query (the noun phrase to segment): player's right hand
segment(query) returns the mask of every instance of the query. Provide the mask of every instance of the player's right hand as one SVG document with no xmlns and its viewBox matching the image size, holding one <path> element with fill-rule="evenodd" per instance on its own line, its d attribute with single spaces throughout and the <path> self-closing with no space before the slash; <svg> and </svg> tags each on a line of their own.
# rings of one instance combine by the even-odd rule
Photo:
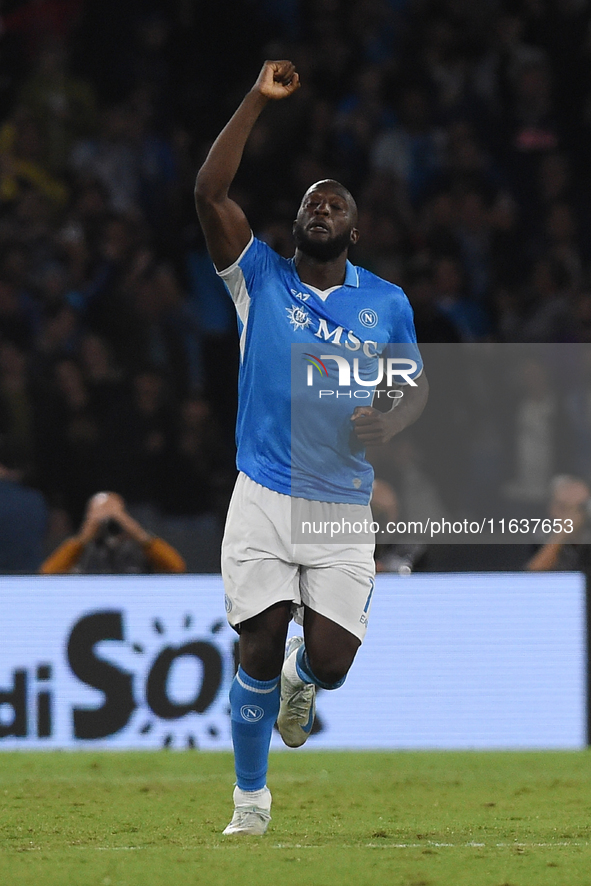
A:
<svg viewBox="0 0 591 886">
<path fill-rule="evenodd" d="M 271 61 L 267 60 L 264 64 L 253 88 L 268 99 L 279 100 L 287 97 L 294 93 L 300 86 L 299 76 L 293 63 L 287 60 Z"/>
</svg>

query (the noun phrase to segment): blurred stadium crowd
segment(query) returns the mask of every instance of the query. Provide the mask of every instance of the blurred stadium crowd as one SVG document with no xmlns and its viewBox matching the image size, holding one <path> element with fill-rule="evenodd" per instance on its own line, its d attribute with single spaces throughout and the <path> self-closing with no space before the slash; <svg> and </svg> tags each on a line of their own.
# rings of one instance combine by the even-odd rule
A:
<svg viewBox="0 0 591 886">
<path fill-rule="evenodd" d="M 25 472 L 27 484 L 42 492 L 48 508 L 47 551 L 79 524 L 86 500 L 99 489 L 115 489 L 144 524 L 177 542 L 199 533 L 206 545 L 200 552 L 182 551 L 192 569 L 208 568 L 234 478 L 233 435 L 237 341 L 232 306 L 207 257 L 193 207 L 193 177 L 209 145 L 252 83 L 265 57 L 293 58 L 304 85 L 291 101 L 268 108 L 248 145 L 234 191 L 256 233 L 284 255 L 292 255 L 291 226 L 301 195 L 313 181 L 329 176 L 343 180 L 359 201 L 361 240 L 351 259 L 405 288 L 414 308 L 419 342 L 591 342 L 591 162 L 591 12 L 586 0 L 429 0 L 182 0 L 6 0 L 0 12 L 0 462 Z"/>
</svg>

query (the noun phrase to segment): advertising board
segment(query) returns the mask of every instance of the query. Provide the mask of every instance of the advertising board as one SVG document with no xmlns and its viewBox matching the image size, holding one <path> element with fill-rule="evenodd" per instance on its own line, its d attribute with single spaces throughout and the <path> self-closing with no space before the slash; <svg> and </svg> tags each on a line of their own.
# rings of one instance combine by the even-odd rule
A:
<svg viewBox="0 0 591 886">
<path fill-rule="evenodd" d="M 367 638 L 342 690 L 318 693 L 316 730 L 305 748 L 576 748 L 586 744 L 586 655 L 584 578 L 579 574 L 442 574 L 378 575 Z M 53 748 L 171 748 L 230 749 L 228 691 L 235 670 L 237 634 L 226 623 L 220 576 L 4 576 L 0 605 L 0 749 Z M 278 734 L 273 737 L 273 747 L 282 747 Z"/>
</svg>

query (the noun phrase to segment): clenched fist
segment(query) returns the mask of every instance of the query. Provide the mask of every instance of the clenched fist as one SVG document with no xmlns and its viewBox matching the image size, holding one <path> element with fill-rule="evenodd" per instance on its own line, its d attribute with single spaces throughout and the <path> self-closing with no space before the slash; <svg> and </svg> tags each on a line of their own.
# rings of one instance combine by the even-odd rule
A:
<svg viewBox="0 0 591 886">
<path fill-rule="evenodd" d="M 390 440 L 394 433 L 389 421 L 389 414 L 381 412 L 372 407 L 356 407 L 351 417 L 354 432 L 357 438 L 364 446 L 380 444 L 386 443 Z"/>
<path fill-rule="evenodd" d="M 294 93 L 300 86 L 299 76 L 293 63 L 287 60 L 266 61 L 253 88 L 268 99 L 279 100 L 287 97 Z"/>
</svg>

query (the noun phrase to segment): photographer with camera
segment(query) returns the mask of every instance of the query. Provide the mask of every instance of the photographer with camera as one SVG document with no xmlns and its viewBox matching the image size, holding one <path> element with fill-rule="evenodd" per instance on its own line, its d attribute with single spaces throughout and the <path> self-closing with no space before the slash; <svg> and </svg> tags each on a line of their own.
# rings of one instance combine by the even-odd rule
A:
<svg viewBox="0 0 591 886">
<path fill-rule="evenodd" d="M 167 542 L 146 532 L 139 523 L 128 514 L 122 497 L 113 492 L 99 492 L 90 498 L 87 505 L 85 518 L 78 534 L 66 540 L 44 561 L 39 570 L 40 574 L 62 574 L 66 573 L 99 574 L 181 573 L 186 571 L 186 564 L 180 554 Z"/>
<path fill-rule="evenodd" d="M 550 486 L 550 498 L 548 506 L 548 514 L 551 518 L 561 520 L 562 525 L 570 528 L 572 520 L 572 530 L 554 535 L 540 547 L 527 563 L 525 568 L 530 571 L 565 571 L 578 570 L 591 574 L 591 527 L 590 514 L 591 490 L 585 481 L 577 477 L 565 474 L 554 476 Z"/>
</svg>

